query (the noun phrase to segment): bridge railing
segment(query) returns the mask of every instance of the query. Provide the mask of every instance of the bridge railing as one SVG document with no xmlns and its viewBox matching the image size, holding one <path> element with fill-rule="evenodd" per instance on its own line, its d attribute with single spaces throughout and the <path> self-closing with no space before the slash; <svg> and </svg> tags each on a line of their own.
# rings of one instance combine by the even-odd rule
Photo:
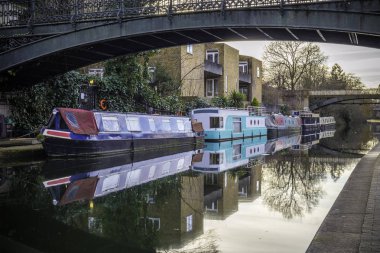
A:
<svg viewBox="0 0 380 253">
<path fill-rule="evenodd" d="M 191 12 L 212 11 L 221 11 L 233 9 L 278 6 L 283 6 L 295 4 L 307 4 L 319 2 L 328 2 L 334 0 L 71 0 L 61 1 L 39 0 L 0 0 L 0 28 L 5 27 L 20 26 L 51 23 L 72 23 L 103 19 L 113 19 L 143 17 L 166 15 L 170 16 L 175 14 Z"/>
<path fill-rule="evenodd" d="M 330 96 L 353 95 L 380 95 L 380 89 L 372 88 L 374 89 L 367 89 L 347 90 L 327 90 L 313 91 L 309 91 L 309 95 L 312 96 Z"/>
</svg>

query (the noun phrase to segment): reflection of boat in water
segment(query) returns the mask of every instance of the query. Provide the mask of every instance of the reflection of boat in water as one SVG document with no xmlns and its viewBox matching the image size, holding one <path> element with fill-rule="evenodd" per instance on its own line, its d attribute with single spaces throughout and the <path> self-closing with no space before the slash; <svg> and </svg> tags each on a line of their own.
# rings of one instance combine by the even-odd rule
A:
<svg viewBox="0 0 380 253">
<path fill-rule="evenodd" d="M 63 176 L 52 178 L 43 182 L 44 186 L 50 190 L 54 198 L 53 203 L 62 205 L 79 200 L 87 200 L 102 196 L 118 191 L 165 177 L 189 170 L 192 163 L 193 156 L 199 153 L 199 150 L 193 150 L 180 153 L 175 153 L 165 156 L 157 157 L 163 154 L 156 154 L 156 157 L 150 159 L 137 161 L 130 157 L 126 158 L 122 156 L 106 157 L 106 161 L 101 158 L 87 160 L 87 169 L 96 167 L 96 170 L 92 170 L 85 172 L 79 172 Z M 60 161 L 63 166 L 71 163 L 74 164 L 78 160 L 68 160 L 68 162 L 64 162 Z M 129 161 L 129 163 L 116 165 L 114 161 Z M 83 160 L 78 162 L 85 165 L 85 161 Z M 49 164 L 57 164 L 57 161 L 53 161 Z M 75 170 L 74 165 L 70 170 Z M 50 167 L 48 163 L 45 167 Z M 48 168 L 55 170 L 57 168 Z M 103 165 L 103 168 L 98 168 Z"/>
<path fill-rule="evenodd" d="M 329 130 L 327 131 L 309 131 L 301 136 L 301 140 L 299 144 L 292 147 L 293 150 L 307 150 L 311 148 L 314 145 L 318 144 L 320 139 L 334 137 L 335 131 L 336 130 Z"/>
<path fill-rule="evenodd" d="M 43 145 L 46 153 L 50 156 L 71 156 L 106 155 L 127 152 L 157 149 L 163 149 L 171 147 L 188 146 L 194 145 L 197 140 L 202 140 L 204 137 L 194 132 L 203 130 L 199 125 L 196 131 L 189 118 L 185 117 L 152 115 L 133 113 L 96 112 L 79 109 L 63 108 L 56 108 L 53 112 L 48 124 L 41 131 L 45 138 Z"/>
<path fill-rule="evenodd" d="M 265 136 L 259 138 L 254 138 L 242 139 L 230 141 L 215 143 L 206 142 L 204 147 L 202 160 L 193 163 L 193 170 L 197 171 L 206 172 L 215 172 L 217 173 L 235 168 L 237 167 L 246 165 L 258 158 L 265 153 L 265 144 L 267 140 Z"/>
<path fill-rule="evenodd" d="M 295 145 L 299 145 L 301 141 L 302 136 L 300 135 L 294 135 L 290 136 L 284 136 L 267 142 L 265 148 L 267 154 L 273 154 L 280 151 L 285 149 L 290 148 Z"/>
<path fill-rule="evenodd" d="M 275 114 L 271 115 L 266 116 L 266 124 L 268 132 L 268 139 L 277 138 L 283 136 L 298 134 L 301 132 L 301 120 L 302 119 L 297 116 L 287 116 L 280 114 Z"/>
</svg>

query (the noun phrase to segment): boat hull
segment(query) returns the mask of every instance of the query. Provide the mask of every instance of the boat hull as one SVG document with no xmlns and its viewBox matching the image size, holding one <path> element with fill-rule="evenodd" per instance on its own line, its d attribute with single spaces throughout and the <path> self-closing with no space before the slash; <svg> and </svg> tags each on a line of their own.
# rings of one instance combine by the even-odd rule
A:
<svg viewBox="0 0 380 253">
<path fill-rule="evenodd" d="M 202 145 L 203 138 L 191 137 L 185 137 L 181 138 L 158 138 L 136 139 L 98 140 L 78 140 L 58 138 L 46 138 L 43 143 L 45 153 L 49 156 L 97 156 L 131 152 L 140 151 L 157 150 L 175 147 L 191 147 L 195 148 Z"/>
</svg>

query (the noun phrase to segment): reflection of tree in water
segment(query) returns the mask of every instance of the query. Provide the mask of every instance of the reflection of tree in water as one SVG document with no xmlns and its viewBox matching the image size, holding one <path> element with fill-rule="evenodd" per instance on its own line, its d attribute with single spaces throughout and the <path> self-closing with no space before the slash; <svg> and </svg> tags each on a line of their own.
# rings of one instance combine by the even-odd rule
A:
<svg viewBox="0 0 380 253">
<path fill-rule="evenodd" d="M 158 251 L 160 253 L 216 253 L 220 252 L 217 248 L 218 243 L 219 239 L 216 234 L 214 230 L 210 230 L 208 231 L 192 241 L 181 249 L 174 249 Z"/>
<path fill-rule="evenodd" d="M 318 166 L 310 162 L 307 158 L 300 156 L 277 156 L 278 159 L 269 161 L 264 172 L 264 179 L 266 182 L 267 187 L 264 191 L 263 197 L 264 203 L 268 205 L 273 210 L 281 212 L 285 218 L 290 219 L 296 216 L 301 216 L 302 218 L 304 211 L 309 212 L 318 204 L 319 200 L 323 195 L 323 191 L 319 183 L 325 176 L 324 170 L 322 166 Z"/>
<path fill-rule="evenodd" d="M 331 158 L 327 159 L 323 158 L 294 155 L 290 154 L 285 151 L 272 157 L 267 162 L 263 171 L 265 184 L 266 188 L 263 192 L 263 197 L 264 203 L 268 205 L 271 209 L 282 213 L 285 218 L 290 219 L 297 216 L 302 217 L 305 212 L 310 212 L 314 207 L 318 205 L 319 201 L 323 196 L 324 192 L 320 183 L 326 178 L 328 172 L 331 178 L 335 181 L 339 179 L 347 166 L 357 162 L 357 159 L 339 159 Z"/>
</svg>

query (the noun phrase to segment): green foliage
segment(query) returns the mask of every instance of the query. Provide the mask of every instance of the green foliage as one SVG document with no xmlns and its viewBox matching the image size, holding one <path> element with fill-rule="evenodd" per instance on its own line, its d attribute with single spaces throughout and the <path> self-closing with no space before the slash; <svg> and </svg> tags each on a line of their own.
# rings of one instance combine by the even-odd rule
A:
<svg viewBox="0 0 380 253">
<path fill-rule="evenodd" d="M 88 79 L 87 75 L 82 75 L 77 72 L 69 72 L 67 73 L 47 82 L 38 84 L 30 88 L 27 88 L 14 95 L 10 101 L 12 116 L 17 128 L 23 131 L 35 131 L 45 124 L 54 107 L 71 107 L 75 108 L 78 107 L 79 88 L 81 84 L 86 83 Z"/>
<path fill-rule="evenodd" d="M 211 107 L 210 103 L 204 98 L 196 97 L 190 101 L 186 102 L 184 106 L 187 113 L 189 113 L 191 110 L 199 108 L 204 108 Z"/>
<path fill-rule="evenodd" d="M 290 115 L 290 110 L 289 106 L 285 105 L 281 105 L 280 108 L 280 113 L 284 114 L 285 115 Z"/>
<path fill-rule="evenodd" d="M 156 67 L 155 75 L 156 81 L 154 85 L 156 88 L 157 93 L 158 93 L 162 96 L 174 95 L 179 96 L 180 94 L 181 83 L 173 80 L 162 65 L 158 64 Z"/>
<path fill-rule="evenodd" d="M 142 54 L 136 54 L 117 58 L 106 63 L 106 67 L 105 76 L 102 81 L 99 90 L 99 98 L 103 98 L 107 100 L 108 104 L 108 110 L 125 112 L 130 111 L 135 111 L 146 112 L 148 108 L 153 108 L 155 112 L 172 113 L 182 110 L 184 106 L 179 98 L 178 88 L 173 88 L 173 81 L 165 75 L 163 71 L 158 72 L 162 79 L 157 90 L 149 83 L 149 76 L 147 72 L 147 62 L 150 55 Z"/>
<path fill-rule="evenodd" d="M 211 100 L 211 104 L 216 107 L 223 108 L 228 106 L 228 99 L 226 97 L 222 96 L 216 96 L 218 97 L 213 97 Z"/>
<path fill-rule="evenodd" d="M 254 97 L 251 102 L 251 106 L 260 106 L 260 104 L 257 98 L 255 97 Z"/>
<path fill-rule="evenodd" d="M 241 93 L 234 90 L 234 91 L 231 92 L 228 97 L 228 105 L 231 107 L 242 108 L 243 106 L 243 102 L 245 99 L 245 95 Z"/>
</svg>

